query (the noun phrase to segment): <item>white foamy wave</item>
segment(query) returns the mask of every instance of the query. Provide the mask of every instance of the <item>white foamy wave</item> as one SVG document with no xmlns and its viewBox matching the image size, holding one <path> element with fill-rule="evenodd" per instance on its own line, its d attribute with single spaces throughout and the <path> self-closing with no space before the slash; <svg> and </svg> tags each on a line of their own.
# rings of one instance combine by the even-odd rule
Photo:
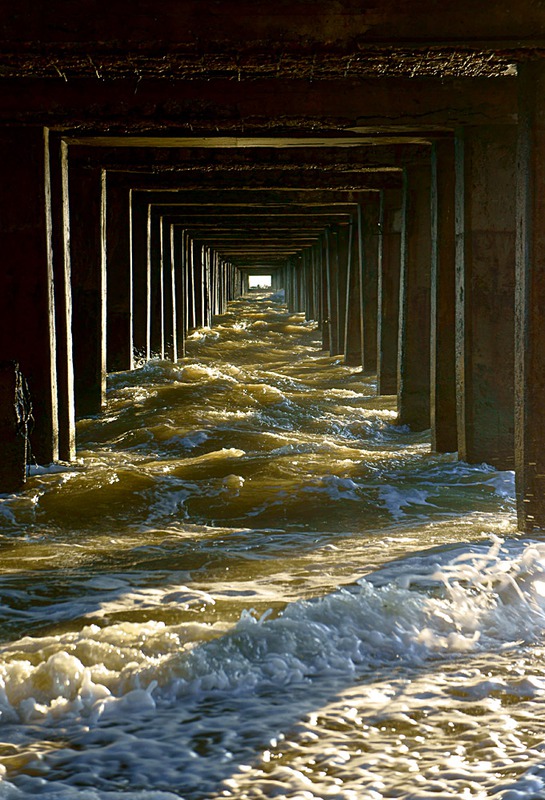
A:
<svg viewBox="0 0 545 800">
<path fill-rule="evenodd" d="M 418 488 L 402 489 L 388 485 L 379 488 L 379 498 L 382 502 L 383 506 L 387 509 L 394 519 L 398 520 L 406 515 L 405 509 L 424 506 L 428 506 L 434 508 L 438 506 L 428 502 L 429 492 Z"/>
<path fill-rule="evenodd" d="M 244 611 L 238 623 L 227 632 L 202 626 L 196 638 L 194 625 L 168 625 L 163 622 L 122 622 L 104 627 L 89 625 L 76 632 L 54 637 L 21 639 L 17 644 L 4 646 L 0 652 L 0 718 L 5 721 L 56 720 L 65 715 L 78 714 L 95 719 L 113 711 L 117 703 L 123 701 L 122 708 L 140 710 L 161 699 L 166 703 L 182 694 L 220 691 L 253 692 L 337 677 L 345 683 L 367 669 L 394 662 L 417 665 L 429 659 L 452 657 L 464 652 L 507 648 L 516 643 L 541 641 L 545 630 L 545 545 L 503 548 L 499 538 L 485 551 L 465 551 L 441 566 L 432 557 L 420 560 L 418 571 L 408 569 L 381 587 L 363 578 L 357 585 L 317 599 L 292 603 L 276 618 Z M 140 608 L 205 606 L 215 602 L 208 593 L 181 585 L 155 590 L 119 592 L 118 584 L 98 587 L 118 595 L 104 600 L 99 615 Z M 524 690 L 544 693 L 540 682 Z"/>
</svg>

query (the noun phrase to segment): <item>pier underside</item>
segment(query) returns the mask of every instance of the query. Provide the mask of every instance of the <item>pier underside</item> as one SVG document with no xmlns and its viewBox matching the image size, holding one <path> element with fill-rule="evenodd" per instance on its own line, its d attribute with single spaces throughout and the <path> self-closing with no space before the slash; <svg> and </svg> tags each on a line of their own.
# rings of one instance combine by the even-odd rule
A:
<svg viewBox="0 0 545 800">
<path fill-rule="evenodd" d="M 430 428 L 433 449 L 458 453 L 462 461 L 516 470 L 520 528 L 527 531 L 545 526 L 544 371 L 542 367 L 542 162 L 545 11 L 527 1 L 513 13 L 509 2 L 478 10 L 468 1 L 438 12 L 433 2 L 335 3 L 205 3 L 139 2 L 130 7 L 113 2 L 99 14 L 55 0 L 37 13 L 32 3 L 5 4 L 0 12 L 0 212 L 1 285 L 0 359 L 16 365 L 28 382 L 33 408 L 32 452 L 40 464 L 75 458 L 75 419 L 102 412 L 106 404 L 106 372 L 130 369 L 143 358 L 182 358 L 188 332 L 211 324 L 246 288 L 248 274 L 271 273 L 274 288 L 284 288 L 288 307 L 319 323 L 323 348 L 378 378 L 378 394 L 397 395 L 398 422 L 416 431 Z M 7 438 L 22 435 L 8 402 L 2 417 Z M 6 461 L 0 488 L 10 488 L 21 467 Z M 8 368 L 3 389 L 9 394 L 12 376 Z"/>
</svg>

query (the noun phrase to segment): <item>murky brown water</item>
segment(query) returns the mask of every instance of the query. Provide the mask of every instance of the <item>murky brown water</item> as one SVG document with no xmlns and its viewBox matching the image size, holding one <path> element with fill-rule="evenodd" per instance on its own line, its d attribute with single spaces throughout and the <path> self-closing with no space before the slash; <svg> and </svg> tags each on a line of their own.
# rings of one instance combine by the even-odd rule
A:
<svg viewBox="0 0 545 800">
<path fill-rule="evenodd" d="M 0 649 L 0 798 L 47 797 L 62 800 L 267 798 L 361 800 L 388 798 L 545 798 L 544 707 L 545 548 L 515 535 L 512 475 L 430 454 L 428 437 L 396 428 L 394 398 L 376 398 L 374 381 L 319 351 L 316 327 L 265 295 L 235 302 L 214 328 L 191 335 L 187 357 L 175 365 L 155 360 L 132 372 L 111 376 L 107 414 L 80 422 L 78 463 L 35 472 L 21 496 L 0 498 L 1 549 L 0 602 L 2 641 Z"/>
</svg>

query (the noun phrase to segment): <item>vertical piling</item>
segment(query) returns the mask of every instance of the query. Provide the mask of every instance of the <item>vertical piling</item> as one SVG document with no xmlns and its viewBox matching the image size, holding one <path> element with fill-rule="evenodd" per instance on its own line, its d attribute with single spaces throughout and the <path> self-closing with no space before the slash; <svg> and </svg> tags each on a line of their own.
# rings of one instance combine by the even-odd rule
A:
<svg viewBox="0 0 545 800">
<path fill-rule="evenodd" d="M 131 246 L 130 253 L 133 282 L 133 341 L 135 357 L 150 359 L 149 325 L 150 301 L 150 279 L 148 253 L 149 206 L 142 194 L 131 190 L 130 195 L 130 216 Z"/>
<path fill-rule="evenodd" d="M 17 361 L 28 380 L 35 403 L 35 427 L 32 440 L 34 454 L 40 463 L 48 463 L 58 457 L 58 431 L 56 357 L 51 226 L 51 195 L 49 165 L 49 131 L 33 127 L 0 128 L 0 171 L 2 178 L 0 197 L 0 247 L 2 268 L 0 274 L 0 351 L 3 359 Z"/>
<path fill-rule="evenodd" d="M 14 361 L 0 361 L 0 440 L 2 444 L 2 455 L 0 459 L 0 494 L 19 491 L 23 486 L 26 480 L 27 457 L 30 414 L 29 396 L 26 391 L 26 385 L 18 364 Z"/>
<path fill-rule="evenodd" d="M 401 270 L 398 371 L 398 421 L 400 425 L 408 425 L 414 430 L 424 430 L 430 426 L 430 272 L 431 250 L 430 183 L 431 174 L 429 164 L 408 166 L 404 171 L 402 232 L 401 239 Z"/>
<path fill-rule="evenodd" d="M 344 344 L 344 360 L 346 365 L 358 366 L 362 364 L 362 346 L 363 332 L 361 283 L 362 265 L 360 258 L 359 231 L 359 208 L 349 226 L 348 253 L 346 291 L 345 329 Z"/>
<path fill-rule="evenodd" d="M 68 146 L 62 139 L 62 133 L 50 133 L 49 142 L 50 157 L 52 230 L 54 277 L 55 329 L 58 408 L 59 458 L 65 461 L 71 461 L 75 458 L 76 450 L 75 409 L 72 325 L 72 293 L 69 250 L 70 238 L 68 185 Z"/>
<path fill-rule="evenodd" d="M 400 274 L 402 211 L 402 192 L 398 190 L 382 190 L 381 194 L 380 207 L 380 230 L 378 260 L 378 282 L 377 363 L 377 390 L 379 395 L 390 395 L 397 394 L 399 323 Z"/>
<path fill-rule="evenodd" d="M 150 305 L 149 328 L 149 342 L 150 356 L 165 358 L 164 319 L 164 276 L 162 266 L 162 233 L 161 218 L 157 212 L 150 206 L 148 237 L 148 267 L 150 279 Z"/>
<path fill-rule="evenodd" d="M 133 289 L 132 282 L 130 198 L 128 188 L 119 184 L 114 173 L 106 173 L 106 261 L 107 285 L 107 371 L 129 370 L 133 368 Z"/>
<path fill-rule="evenodd" d="M 474 463 L 486 461 L 501 469 L 509 469 L 514 467 L 514 300 L 515 278 L 515 196 L 516 130 L 514 126 L 479 126 L 458 131 L 456 137 L 456 332 L 458 443 L 460 459 Z"/>
<path fill-rule="evenodd" d="M 105 240 L 106 184 L 105 172 L 98 167 L 81 162 L 71 156 L 69 150 L 69 160 L 70 256 L 73 292 L 73 317 L 72 322 L 76 413 L 79 417 L 98 414 L 104 408 L 106 401 L 106 251 Z"/>
<path fill-rule="evenodd" d="M 443 139 L 433 144 L 431 165 L 432 173 L 431 191 L 432 243 L 431 272 L 431 310 L 430 413 L 432 450 L 440 452 L 455 452 L 458 446 L 457 431 L 455 365 L 455 306 L 456 302 L 455 285 L 455 188 L 454 139 Z"/>
<path fill-rule="evenodd" d="M 516 373 L 515 440 L 517 509 L 519 528 L 524 531 L 545 530 L 545 371 L 542 366 L 545 351 L 545 232 L 543 221 L 545 217 L 545 165 L 542 157 L 545 147 L 545 71 L 540 62 L 519 65 L 519 126 L 517 156 L 517 174 L 516 319 L 515 342 Z"/>
<path fill-rule="evenodd" d="M 359 233 L 361 238 L 362 258 L 362 279 L 361 284 L 362 306 L 362 363 L 364 372 L 377 373 L 377 337 L 378 315 L 378 273 L 379 249 L 380 196 L 378 192 L 367 193 L 366 199 L 360 204 L 360 216 Z"/>
</svg>

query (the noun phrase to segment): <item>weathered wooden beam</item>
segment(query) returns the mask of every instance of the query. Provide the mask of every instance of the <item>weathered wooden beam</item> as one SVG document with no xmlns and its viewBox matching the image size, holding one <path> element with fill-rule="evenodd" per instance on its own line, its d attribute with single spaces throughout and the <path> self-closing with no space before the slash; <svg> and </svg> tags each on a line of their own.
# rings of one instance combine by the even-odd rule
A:
<svg viewBox="0 0 545 800">
<path fill-rule="evenodd" d="M 238 205 L 242 208 L 272 206 L 333 206 L 355 204 L 361 199 L 361 190 L 313 189 L 302 189 L 290 187 L 283 189 L 272 189 L 265 187 L 257 189 L 234 188 L 192 189 L 181 189 L 177 187 L 164 188 L 158 187 L 141 189 L 133 184 L 132 188 L 137 195 L 144 195 L 150 205 L 186 205 L 216 207 L 231 205 Z"/>
<path fill-rule="evenodd" d="M 100 54 L 112 53 L 121 59 L 135 50 L 147 56 L 172 53 L 190 54 L 195 61 L 208 53 L 214 66 L 213 54 L 233 53 L 233 44 L 237 45 L 236 55 L 273 54 L 275 66 L 281 70 L 281 54 L 285 53 L 289 63 L 292 52 L 354 52 L 365 58 L 366 48 L 384 43 L 390 48 L 412 42 L 415 46 L 438 42 L 469 46 L 477 41 L 492 42 L 498 47 L 535 45 L 536 40 L 545 36 L 545 11 L 530 0 L 521 0 L 514 15 L 509 0 L 500 0 L 492 6 L 477 6 L 469 0 L 460 0 L 443 14 L 438 14 L 436 4 L 430 0 L 400 4 L 394 0 L 385 0 L 379 5 L 364 6 L 344 0 L 333 5 L 325 0 L 315 0 L 310 15 L 307 2 L 295 0 L 279 13 L 278 3 L 264 2 L 257 8 L 251 0 L 239 0 L 228 7 L 203 6 L 199 0 L 184 0 L 183 8 L 171 0 L 141 0 L 128 16 L 124 3 L 114 2 L 103 6 L 99 15 L 91 0 L 82 0 L 77 17 L 68 13 L 71 7 L 65 0 L 51 0 L 37 16 L 32 0 L 21 0 L 17 3 L 4 4 L 0 15 L 3 51 L 9 42 L 13 52 L 53 52 L 57 55 L 89 52 L 98 59 L 96 64 L 86 65 L 89 72 L 100 69 Z"/>
<path fill-rule="evenodd" d="M 120 137 L 81 138 L 64 136 L 72 157 L 111 171 L 122 180 L 123 176 L 154 171 L 163 172 L 174 170 L 187 181 L 193 175 L 195 180 L 203 179 L 207 181 L 215 176 L 234 178 L 245 175 L 251 180 L 255 174 L 261 174 L 263 181 L 268 176 L 281 175 L 283 180 L 289 179 L 290 172 L 300 176 L 311 170 L 315 180 L 320 181 L 326 173 L 356 174 L 381 170 L 394 170 L 430 157 L 430 144 L 400 143 L 382 143 L 381 138 L 357 137 L 348 135 L 343 137 L 279 137 L 275 140 L 238 137 L 208 137 L 205 146 L 199 146 L 199 140 L 192 137 L 185 138 L 124 136 Z M 91 144 L 94 140 L 103 144 Z"/>
<path fill-rule="evenodd" d="M 516 122 L 516 81 L 511 77 L 432 80 L 424 78 L 387 78 L 355 79 L 341 78 L 311 82 L 307 79 L 260 79 L 240 82 L 227 79 L 157 80 L 121 79 L 107 82 L 91 78 L 64 80 L 4 78 L 0 83 L 0 124 L 43 124 L 83 130 L 131 133 L 170 129 L 179 133 L 217 134 L 219 125 L 224 133 L 265 133 L 272 136 L 295 130 L 316 134 L 334 131 L 349 131 L 374 135 L 381 131 L 395 140 L 395 136 L 450 129 L 466 124 Z"/>
</svg>

